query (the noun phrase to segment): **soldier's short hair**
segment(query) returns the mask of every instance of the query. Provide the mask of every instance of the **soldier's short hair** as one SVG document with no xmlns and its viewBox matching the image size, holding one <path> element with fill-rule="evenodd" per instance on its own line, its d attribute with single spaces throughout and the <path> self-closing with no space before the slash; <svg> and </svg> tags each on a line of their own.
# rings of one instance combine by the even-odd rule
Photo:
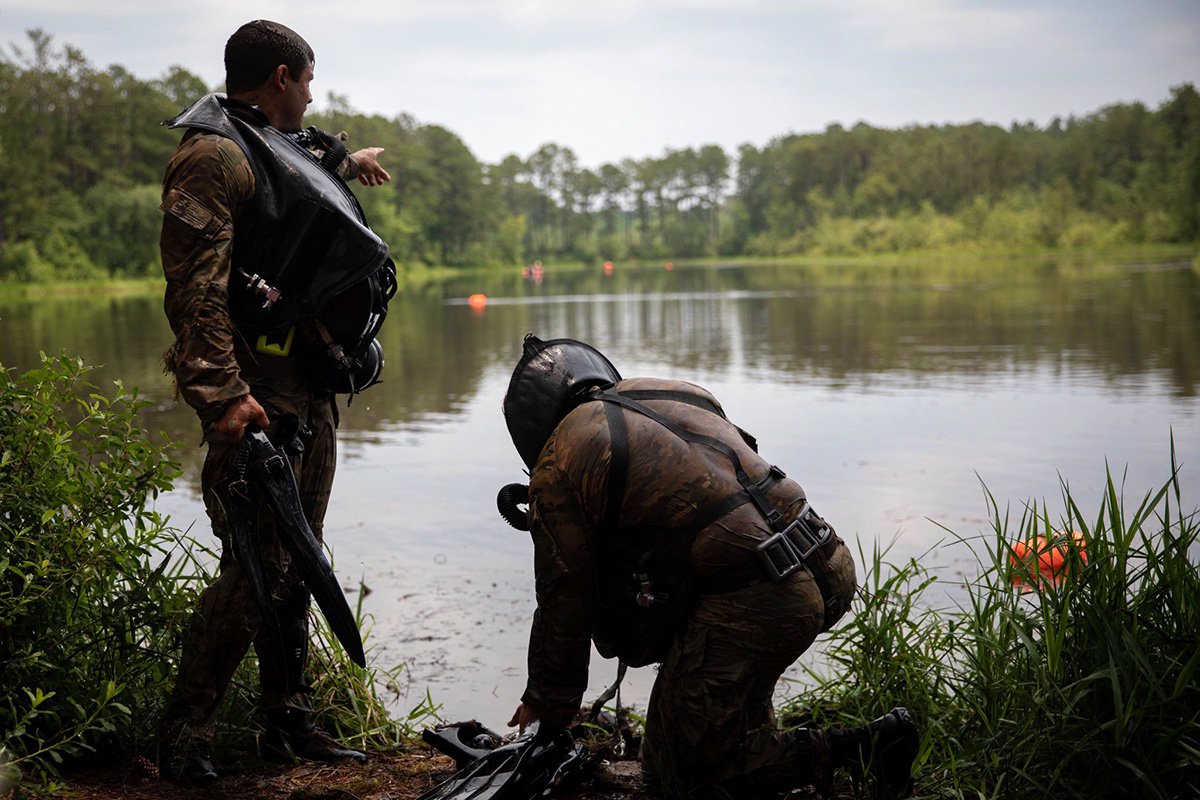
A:
<svg viewBox="0 0 1200 800">
<path fill-rule="evenodd" d="M 227 41 L 224 56 L 226 75 L 226 91 L 230 94 L 237 94 L 255 89 L 262 85 L 280 64 L 286 65 L 290 75 L 297 80 L 308 65 L 316 63 L 312 47 L 295 31 L 279 23 L 267 20 L 254 20 L 241 26 Z"/>
</svg>

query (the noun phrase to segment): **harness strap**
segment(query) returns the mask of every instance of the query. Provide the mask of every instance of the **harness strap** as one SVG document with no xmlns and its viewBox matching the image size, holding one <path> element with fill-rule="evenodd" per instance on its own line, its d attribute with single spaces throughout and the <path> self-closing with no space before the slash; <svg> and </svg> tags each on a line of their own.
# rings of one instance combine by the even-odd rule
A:
<svg viewBox="0 0 1200 800">
<path fill-rule="evenodd" d="M 617 466 L 617 430 L 622 451 L 619 480 L 622 501 L 628 466 L 628 438 L 627 427 L 618 406 L 638 413 L 661 425 L 683 441 L 706 446 L 724 455 L 730 462 L 742 489 L 707 509 L 703 519 L 691 529 L 698 532 L 731 510 L 751 501 L 776 533 L 760 547 L 758 554 L 768 566 L 768 573 L 776 580 L 782 580 L 801 567 L 807 568 L 820 590 L 827 612 L 839 608 L 840 602 L 834 595 L 825 573 L 826 560 L 818 548 L 829 541 L 832 532 L 827 525 L 819 532 L 825 538 L 819 538 L 809 520 L 817 517 L 807 502 L 796 521 L 787 521 L 767 496 L 772 487 L 786 476 L 778 467 L 772 466 L 763 480 L 755 481 L 750 478 L 735 450 L 719 439 L 688 430 L 633 398 L 674 400 L 687 403 L 725 418 L 709 401 L 692 395 L 666 390 L 639 390 L 622 393 L 609 389 L 595 393 L 592 398 L 605 402 L 606 415 L 613 430 L 613 465 Z M 610 493 L 605 515 L 606 523 L 615 524 L 619 502 L 614 513 L 613 489 L 618 485 L 610 475 Z"/>
<path fill-rule="evenodd" d="M 704 397 L 676 390 L 656 389 L 644 389 L 642 390 L 626 390 L 619 393 L 624 397 L 636 400 L 668 400 L 687 404 L 715 414 L 723 419 L 728 420 L 722 409 L 714 402 Z M 756 454 L 759 450 L 756 438 L 741 427 L 734 425 L 742 439 Z"/>
<path fill-rule="evenodd" d="M 609 530 L 617 530 L 623 503 L 629 464 L 628 428 L 621 409 L 613 404 L 604 404 L 610 431 L 611 456 L 609 474 L 609 489 L 602 526 Z"/>
<path fill-rule="evenodd" d="M 617 673 L 615 680 L 594 702 L 588 715 L 587 719 L 592 722 L 596 721 L 605 704 L 615 697 L 617 698 L 617 715 L 619 721 L 622 715 L 620 695 L 620 687 L 629 666 L 623 661 L 619 661 Z"/>
<path fill-rule="evenodd" d="M 680 439 L 709 447 L 725 455 L 731 462 L 740 483 L 745 487 L 754 484 L 745 471 L 735 451 L 728 445 L 719 439 L 687 430 L 634 399 L 612 390 L 604 390 L 593 395 L 598 399 L 611 403 L 615 403 L 645 416 L 666 428 Z"/>
<path fill-rule="evenodd" d="M 669 400 L 691 405 L 718 415 L 724 419 L 724 415 L 713 402 L 701 396 L 676 390 L 656 389 L 644 389 L 640 390 L 629 390 L 620 392 L 620 396 L 634 400 Z"/>
</svg>

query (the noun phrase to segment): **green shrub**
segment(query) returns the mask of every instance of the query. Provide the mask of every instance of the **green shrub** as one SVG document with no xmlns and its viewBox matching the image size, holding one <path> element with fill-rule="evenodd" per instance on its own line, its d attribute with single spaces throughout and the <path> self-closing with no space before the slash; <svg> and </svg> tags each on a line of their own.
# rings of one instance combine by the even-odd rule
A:
<svg viewBox="0 0 1200 800">
<path fill-rule="evenodd" d="M 158 238 L 163 216 L 160 210 L 161 188 L 158 184 L 126 185 L 104 180 L 87 191 L 84 197 L 88 212 L 78 237 L 82 247 L 105 275 L 154 276 L 161 274 Z"/>
<path fill-rule="evenodd" d="M 211 582 L 216 553 L 173 528 L 147 504 L 157 493 L 169 489 L 180 468 L 168 457 L 173 446 L 164 438 L 152 442 L 137 416 L 147 403 L 117 382 L 112 398 L 99 394 L 84 380 L 88 370 L 77 359 L 42 356 L 42 366 L 17 377 L 0 365 L 0 795 L 24 773 L 39 787 L 52 786 L 62 767 L 101 754 L 114 758 L 153 753 L 157 721 L 174 676 L 181 638 L 201 590 Z M 394 681 L 403 664 L 384 672 L 353 666 L 316 612 L 310 670 L 325 723 L 360 746 L 389 747 L 407 740 L 437 709 L 428 698 L 403 719 L 391 719 L 377 688 Z M 260 728 L 255 714 L 257 669 L 252 653 L 240 666 L 218 720 L 223 749 L 247 748 Z M 359 607 L 360 630 L 366 621 Z"/>
<path fill-rule="evenodd" d="M 0 246 L 0 279 L 18 282 L 50 282 L 54 276 L 54 266 L 42 257 L 35 242 L 27 240 L 7 242 Z"/>
<path fill-rule="evenodd" d="M 85 367 L 68 357 L 43 358 L 42 366 L 16 378 L 0 367 L 0 697 L 0 743 L 9 767 L 52 776 L 62 762 L 102 747 L 137 747 L 148 728 L 139 719 L 158 708 L 171 664 L 172 638 L 192 604 L 191 585 L 179 568 L 168 569 L 167 555 L 176 540 L 167 534 L 163 519 L 147 506 L 148 499 L 168 488 L 177 471 L 165 442 L 151 443 L 136 416 L 145 403 L 118 383 L 113 398 L 86 392 Z"/>
<path fill-rule="evenodd" d="M 91 280 L 104 278 L 108 275 L 93 262 L 91 258 L 78 241 L 75 234 L 56 229 L 51 231 L 39 244 L 39 250 L 43 257 L 53 268 L 53 280 Z"/>
</svg>

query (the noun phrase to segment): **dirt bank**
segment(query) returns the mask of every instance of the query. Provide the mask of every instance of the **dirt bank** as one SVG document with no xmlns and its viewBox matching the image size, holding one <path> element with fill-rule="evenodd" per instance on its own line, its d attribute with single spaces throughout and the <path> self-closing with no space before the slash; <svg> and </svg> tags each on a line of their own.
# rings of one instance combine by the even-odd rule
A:
<svg viewBox="0 0 1200 800">
<path fill-rule="evenodd" d="M 249 756 L 236 766 L 225 766 L 222 779 L 204 789 L 183 787 L 161 779 L 148 761 L 116 765 L 106 770 L 67 775 L 68 788 L 54 796 L 67 800 L 273 800 L 412 800 L 454 773 L 454 761 L 427 747 L 417 744 L 408 749 L 373 753 L 366 764 L 271 766 Z M 635 761 L 604 763 L 590 779 L 560 796 L 580 800 L 649 800 Z M 812 789 L 793 792 L 789 800 L 807 800 L 820 796 Z M 853 798 L 851 788 L 844 784 L 835 795 L 835 800 Z"/>
<path fill-rule="evenodd" d="M 67 775 L 68 788 L 54 796 L 68 800 L 248 800 L 410 800 L 449 777 L 455 769 L 453 760 L 423 746 L 415 745 L 405 750 L 372 753 L 367 764 L 272 766 L 248 756 L 237 766 L 223 766 L 221 779 L 205 789 L 184 787 L 162 780 L 148 761 L 119 765 L 109 769 Z M 605 768 L 568 796 L 596 800 L 641 800 L 648 797 L 642 789 L 635 762 L 623 762 L 615 769 Z"/>
</svg>

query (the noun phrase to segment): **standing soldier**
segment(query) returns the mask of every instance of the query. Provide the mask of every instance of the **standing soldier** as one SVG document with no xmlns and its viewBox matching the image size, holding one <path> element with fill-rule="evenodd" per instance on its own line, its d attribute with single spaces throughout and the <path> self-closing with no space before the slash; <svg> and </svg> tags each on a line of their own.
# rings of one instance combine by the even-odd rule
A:
<svg viewBox="0 0 1200 800">
<path fill-rule="evenodd" d="M 314 725 L 303 674 L 307 654 L 309 593 L 281 540 L 281 527 L 263 501 L 250 508 L 249 522 L 260 551 L 251 554 L 266 582 L 252 587 L 242 552 L 235 558 L 230 538 L 232 514 L 213 489 L 237 474 L 239 443 L 260 427 L 273 442 L 292 443 L 290 463 L 298 490 L 296 519 L 320 539 L 335 467 L 336 392 L 357 392 L 377 380 L 383 356 L 375 337 L 396 284 L 386 246 L 368 227 L 345 181 L 355 178 L 369 187 L 390 180 L 375 147 L 348 153 L 338 138 L 312 128 L 301 130 L 316 65 L 312 48 L 289 27 L 258 19 L 239 27 L 225 47 L 227 95 L 207 95 L 169 123 L 186 131 L 165 172 L 161 250 L 167 285 L 164 307 L 176 339 L 163 359 L 183 399 L 197 411 L 208 450 L 200 480 L 206 509 L 223 549 L 219 577 L 204 591 L 186 636 L 175 684 L 160 726 L 160 761 L 164 776 L 201 785 L 218 778 L 210 754 L 216 712 L 236 668 L 252 643 L 258 656 L 265 732 L 259 740 L 263 757 L 274 759 L 366 759 Z"/>
<path fill-rule="evenodd" d="M 502 406 L 511 438 L 530 472 L 527 522 L 533 536 L 537 601 L 529 645 L 527 686 L 511 724 L 556 729 L 568 726 L 580 708 L 587 685 L 590 648 L 634 666 L 661 662 L 645 721 L 643 772 L 670 797 L 738 797 L 814 784 L 829 786 L 835 767 L 857 771 L 869 763 L 879 792 L 885 797 L 908 797 L 918 735 L 906 709 L 898 708 L 865 727 L 846 730 L 776 730 L 772 705 L 773 690 L 783 671 L 846 612 L 856 586 L 850 550 L 809 504 L 803 488 L 758 456 L 755 440 L 728 420 L 712 394 L 690 383 L 649 378 L 623 379 L 606 357 L 585 343 L 564 339 L 545 342 L 529 335 Z M 525 488 L 513 485 L 501 492 L 502 512 L 512 521 Z"/>
</svg>

